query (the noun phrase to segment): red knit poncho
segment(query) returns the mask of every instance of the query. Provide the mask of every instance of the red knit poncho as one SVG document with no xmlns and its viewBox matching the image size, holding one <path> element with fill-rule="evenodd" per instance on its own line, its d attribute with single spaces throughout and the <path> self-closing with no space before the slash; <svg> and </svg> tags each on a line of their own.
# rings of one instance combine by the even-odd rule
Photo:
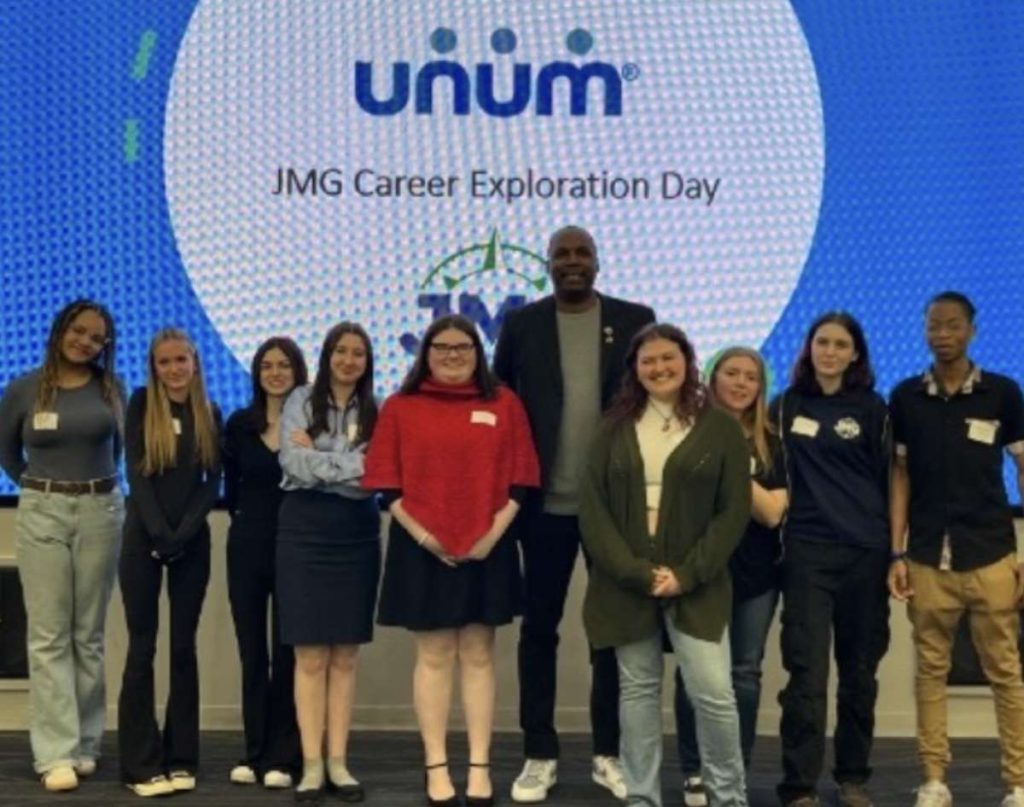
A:
<svg viewBox="0 0 1024 807">
<path fill-rule="evenodd" d="M 377 490 L 400 490 L 404 509 L 453 555 L 465 555 L 490 528 L 495 514 L 508 502 L 511 486 L 539 486 L 539 468 L 526 415 L 518 396 L 503 386 L 492 401 L 481 400 L 476 385 L 443 385 L 429 379 L 423 382 L 416 394 L 393 394 L 383 405 L 368 449 L 362 487 Z"/>
</svg>

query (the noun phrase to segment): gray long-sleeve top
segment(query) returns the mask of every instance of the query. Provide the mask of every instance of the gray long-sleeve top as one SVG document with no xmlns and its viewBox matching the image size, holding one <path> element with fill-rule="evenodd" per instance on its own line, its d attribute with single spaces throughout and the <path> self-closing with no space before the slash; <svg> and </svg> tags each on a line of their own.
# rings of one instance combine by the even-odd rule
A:
<svg viewBox="0 0 1024 807">
<path fill-rule="evenodd" d="M 47 414 L 33 411 L 42 371 L 38 368 L 13 380 L 7 387 L 0 402 L 0 465 L 13 482 L 18 483 L 23 475 L 41 479 L 64 481 L 85 481 L 115 476 L 122 448 L 122 442 L 115 409 L 103 399 L 101 380 L 95 376 L 83 386 L 69 389 L 58 388 L 53 406 Z"/>
</svg>

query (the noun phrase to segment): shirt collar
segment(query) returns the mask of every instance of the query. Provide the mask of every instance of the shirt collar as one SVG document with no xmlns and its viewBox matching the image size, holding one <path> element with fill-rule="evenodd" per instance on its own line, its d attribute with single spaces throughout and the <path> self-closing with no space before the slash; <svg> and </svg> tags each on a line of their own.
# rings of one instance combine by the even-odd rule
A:
<svg viewBox="0 0 1024 807">
<path fill-rule="evenodd" d="M 982 384 L 982 372 L 980 367 L 972 362 L 970 371 L 959 389 L 955 394 L 961 394 L 968 395 L 973 393 L 976 385 Z M 938 381 L 933 372 L 933 367 L 929 367 L 923 374 L 921 378 L 921 382 L 927 395 L 935 397 L 940 396 L 940 390 Z"/>
</svg>

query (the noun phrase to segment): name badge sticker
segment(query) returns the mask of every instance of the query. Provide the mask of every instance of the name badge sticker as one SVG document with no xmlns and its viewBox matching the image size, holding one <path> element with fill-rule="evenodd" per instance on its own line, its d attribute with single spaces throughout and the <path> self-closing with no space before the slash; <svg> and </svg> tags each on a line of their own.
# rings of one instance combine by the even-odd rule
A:
<svg viewBox="0 0 1024 807">
<path fill-rule="evenodd" d="M 174 417 L 172 420 L 172 427 L 175 435 L 181 436 L 182 432 L 182 424 L 179 418 Z"/>
<path fill-rule="evenodd" d="M 33 417 L 33 429 L 39 431 L 58 430 L 58 414 L 55 412 L 36 412 Z"/>
<path fill-rule="evenodd" d="M 354 422 L 349 422 L 346 427 L 346 437 L 349 442 L 354 442 L 358 434 L 358 423 Z"/>
<path fill-rule="evenodd" d="M 482 424 L 492 426 L 492 427 L 497 425 L 497 418 L 495 413 L 484 410 L 474 410 L 471 414 L 471 424 Z"/>
<path fill-rule="evenodd" d="M 984 420 L 968 418 L 966 421 L 968 425 L 968 439 L 977 442 L 987 445 L 993 445 L 995 442 L 999 421 Z"/>
<path fill-rule="evenodd" d="M 749 472 L 751 476 L 755 476 L 757 472 L 757 459 L 751 455 L 749 463 Z"/>
<path fill-rule="evenodd" d="M 820 425 L 818 421 L 802 416 L 796 416 L 792 422 L 791 433 L 812 438 L 816 437 L 820 429 Z"/>
</svg>

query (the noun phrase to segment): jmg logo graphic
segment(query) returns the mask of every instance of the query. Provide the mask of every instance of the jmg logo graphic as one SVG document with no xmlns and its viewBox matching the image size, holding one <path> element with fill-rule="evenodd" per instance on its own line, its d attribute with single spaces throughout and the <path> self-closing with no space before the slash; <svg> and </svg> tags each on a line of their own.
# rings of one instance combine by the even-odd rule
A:
<svg viewBox="0 0 1024 807">
<path fill-rule="evenodd" d="M 480 328 L 487 344 L 493 345 L 497 340 L 504 317 L 508 311 L 526 304 L 530 295 L 545 291 L 548 282 L 547 265 L 544 257 L 528 248 L 503 241 L 497 229 L 493 227 L 486 241 L 461 248 L 447 256 L 431 268 L 421 284 L 417 302 L 418 308 L 430 310 L 430 320 L 457 312 L 471 320 Z M 466 282 L 479 278 L 489 280 L 501 274 L 513 276 L 517 285 L 524 289 L 523 293 L 511 293 L 496 302 L 492 312 L 482 295 L 465 290 Z M 416 355 L 419 345 L 419 337 L 413 333 L 403 333 L 398 340 L 407 354 Z M 455 294 L 461 286 L 464 290 Z M 479 256 L 479 263 L 474 261 Z"/>
<path fill-rule="evenodd" d="M 453 115 L 465 116 L 470 114 L 474 99 L 477 108 L 489 116 L 503 118 L 518 116 L 528 110 L 532 100 L 534 115 L 553 116 L 555 87 L 567 85 L 569 90 L 569 115 L 584 116 L 588 114 L 588 86 L 593 82 L 602 89 L 604 116 L 622 116 L 623 81 L 635 81 L 641 73 L 634 63 L 628 63 L 620 69 L 608 62 L 592 61 L 580 65 L 567 61 L 553 61 L 540 67 L 535 76 L 533 64 L 517 62 L 512 66 L 512 91 L 496 89 L 495 64 L 479 63 L 470 69 L 451 58 L 429 61 L 414 71 L 411 63 L 404 61 L 391 64 L 390 90 L 386 97 L 377 97 L 373 84 L 373 62 L 359 61 L 355 63 L 354 83 L 356 100 L 361 109 L 374 116 L 390 116 L 398 114 L 408 107 L 411 91 L 414 95 L 413 105 L 416 114 L 430 115 L 435 113 L 435 86 L 439 80 L 450 83 Z M 495 54 L 506 55 L 513 53 L 518 45 L 517 35 L 510 28 L 499 28 L 491 33 L 490 44 Z M 441 56 L 453 52 L 458 44 L 457 34 L 449 28 L 437 28 L 430 36 L 430 47 Z M 575 29 L 566 36 L 566 48 L 576 56 L 585 56 L 594 46 L 593 34 L 583 29 Z"/>
</svg>

